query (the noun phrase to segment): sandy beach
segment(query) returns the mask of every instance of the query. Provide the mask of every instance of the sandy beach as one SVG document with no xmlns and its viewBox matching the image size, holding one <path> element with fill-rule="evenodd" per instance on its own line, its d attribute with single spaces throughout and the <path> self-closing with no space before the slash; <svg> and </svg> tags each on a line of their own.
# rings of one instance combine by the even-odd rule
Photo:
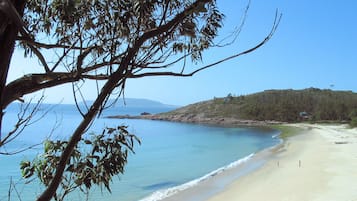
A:
<svg viewBox="0 0 357 201">
<path fill-rule="evenodd" d="M 303 128 L 302 134 L 292 137 L 286 141 L 280 151 L 270 160 L 257 170 L 250 173 L 240 178 L 229 185 L 222 191 L 210 198 L 209 201 L 236 201 L 234 200 L 255 201 L 269 200 L 281 201 L 357 201 L 357 129 L 349 129 L 344 125 L 325 125 L 303 124 L 296 124 L 295 126 Z"/>
</svg>

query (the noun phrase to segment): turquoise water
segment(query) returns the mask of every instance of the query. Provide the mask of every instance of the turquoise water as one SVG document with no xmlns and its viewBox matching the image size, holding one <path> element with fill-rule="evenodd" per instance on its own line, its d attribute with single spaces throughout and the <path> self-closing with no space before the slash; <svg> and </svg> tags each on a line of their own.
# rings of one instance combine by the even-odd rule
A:
<svg viewBox="0 0 357 201">
<path fill-rule="evenodd" d="M 277 144 L 279 140 L 271 137 L 277 134 L 277 131 L 259 128 L 228 128 L 211 126 L 148 120 L 123 120 L 99 118 L 93 126 L 92 131 L 100 131 L 104 126 L 129 125 L 129 131 L 136 134 L 142 140 L 142 145 L 135 148 L 136 155 L 130 155 L 125 174 L 114 178 L 112 185 L 112 194 L 95 187 L 89 196 L 89 200 L 97 200 L 101 199 L 117 201 L 131 201 L 146 198 L 154 200 L 167 196 L 169 194 L 164 190 L 169 188 L 178 191 L 184 186 L 188 187 L 200 182 L 200 178 L 232 163 L 259 151 Z M 46 118 L 29 127 L 20 137 L 18 142 L 9 145 L 7 149 L 12 150 L 18 147 L 39 142 L 44 138 L 55 125 L 60 123 L 52 134 L 52 138 L 66 138 L 75 128 L 76 123 L 80 122 L 80 117 L 70 106 L 58 106 L 59 108 L 48 114 Z M 25 158 L 31 159 L 41 149 L 35 149 L 22 154 L 11 156 L 0 155 L 0 200 L 7 200 L 7 195 L 9 188 L 10 178 L 17 183 L 17 190 L 23 201 L 32 200 L 43 190 L 38 184 L 28 185 L 22 185 L 23 181 L 19 177 L 19 162 Z M 15 118 L 16 113 L 8 111 L 5 125 L 11 125 Z M 74 193 L 69 200 L 83 200 L 80 194 Z M 19 200 L 14 189 L 11 194 L 14 200 Z M 5 127 L 5 131 L 11 129 L 11 127 Z"/>
</svg>

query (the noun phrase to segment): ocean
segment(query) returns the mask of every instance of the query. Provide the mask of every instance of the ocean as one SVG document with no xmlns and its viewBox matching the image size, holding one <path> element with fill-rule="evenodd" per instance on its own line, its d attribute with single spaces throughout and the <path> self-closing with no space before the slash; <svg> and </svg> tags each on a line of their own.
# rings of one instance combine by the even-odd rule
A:
<svg viewBox="0 0 357 201">
<path fill-rule="evenodd" d="M 90 200 L 127 201 L 142 200 L 146 201 L 162 199 L 194 186 L 225 170 L 249 161 L 255 153 L 278 144 L 280 140 L 274 137 L 278 134 L 278 131 L 265 128 L 251 127 L 223 127 L 208 125 L 181 123 L 149 120 L 121 119 L 109 119 L 104 117 L 108 115 L 123 114 L 136 115 L 143 111 L 153 113 L 164 112 L 172 108 L 161 107 L 151 108 L 140 107 L 136 108 L 112 109 L 103 114 L 101 118 L 96 119 L 94 124 L 88 132 L 100 132 L 102 128 L 109 126 L 127 125 L 129 131 L 140 138 L 142 145 L 135 144 L 135 154 L 130 154 L 125 169 L 125 173 L 114 178 L 111 185 L 112 193 L 98 187 L 93 187 L 88 198 Z M 1 151 L 15 151 L 21 148 L 41 142 L 48 136 L 53 139 L 67 139 L 80 121 L 81 117 L 73 105 L 55 105 L 45 104 L 36 116 L 39 120 L 28 126 L 24 132 L 13 142 L 2 148 Z M 42 151 L 41 145 L 22 153 L 9 156 L 0 154 L 0 200 L 8 200 L 9 193 L 12 200 L 33 200 L 45 188 L 34 181 L 29 184 L 23 184 L 26 182 L 21 177 L 19 162 L 24 159 L 31 159 Z M 16 121 L 19 105 L 11 105 L 6 112 L 3 127 L 4 133 L 9 132 Z M 74 192 L 66 200 L 82 200 L 86 198 L 80 192 Z"/>
</svg>

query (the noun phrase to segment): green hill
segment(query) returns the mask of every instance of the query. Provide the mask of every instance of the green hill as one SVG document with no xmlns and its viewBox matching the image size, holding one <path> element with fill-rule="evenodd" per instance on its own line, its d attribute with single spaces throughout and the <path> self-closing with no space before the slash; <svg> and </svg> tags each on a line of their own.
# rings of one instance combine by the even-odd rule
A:
<svg viewBox="0 0 357 201">
<path fill-rule="evenodd" d="M 301 90 L 267 90 L 263 92 L 243 96 L 233 96 L 229 95 L 223 98 L 215 98 L 212 100 L 192 104 L 187 106 L 162 115 L 165 116 L 179 116 L 183 117 L 192 116 L 203 118 L 231 118 L 245 120 L 256 120 L 260 121 L 267 120 L 289 122 L 295 122 L 304 120 L 319 121 L 350 121 L 352 117 L 357 117 L 357 94 L 350 91 L 340 91 L 324 90 L 312 88 Z"/>
</svg>

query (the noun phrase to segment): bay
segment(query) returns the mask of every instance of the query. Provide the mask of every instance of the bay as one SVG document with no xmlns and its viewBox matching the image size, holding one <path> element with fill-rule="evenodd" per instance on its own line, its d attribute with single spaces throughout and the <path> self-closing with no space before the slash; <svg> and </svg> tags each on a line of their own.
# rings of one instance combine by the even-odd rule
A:
<svg viewBox="0 0 357 201">
<path fill-rule="evenodd" d="M 89 195 L 89 200 L 98 200 L 103 199 L 117 201 L 131 201 L 151 197 L 157 192 L 163 192 L 169 188 L 174 188 L 189 182 L 194 185 L 201 177 L 266 148 L 278 144 L 279 140 L 272 137 L 276 135 L 277 131 L 263 128 L 243 127 L 239 128 L 169 122 L 146 120 L 98 118 L 88 132 L 100 132 L 102 128 L 123 125 L 127 125 L 130 132 L 135 134 L 142 140 L 142 146 L 135 145 L 135 154 L 130 154 L 124 174 L 114 178 L 112 184 L 112 194 L 98 187 L 94 187 Z M 18 139 L 5 147 L 9 152 L 23 146 L 39 143 L 48 135 L 53 139 L 67 139 L 80 121 L 81 117 L 73 105 L 46 105 L 37 116 L 45 113 L 48 108 L 52 108 L 44 117 L 34 124 L 30 125 Z M 6 200 L 9 189 L 10 180 L 16 183 L 16 188 L 19 196 L 13 188 L 10 195 L 14 198 L 19 197 L 23 200 L 33 200 L 44 188 L 37 183 L 33 185 L 23 185 L 24 181 L 20 177 L 19 162 L 24 159 L 31 159 L 37 154 L 42 152 L 42 146 L 36 148 L 14 156 L 0 156 L 0 200 Z M 10 130 L 17 117 L 16 108 L 6 112 L 4 131 Z M 83 194 L 75 191 L 67 200 L 84 200 Z M 161 199 L 169 194 L 162 193 L 154 199 Z M 165 108 L 156 108 L 154 112 L 164 112 Z M 117 111 L 112 110 L 108 114 L 121 114 Z M 140 110 L 150 112 L 150 108 L 141 108 Z M 137 115 L 138 110 L 132 110 L 132 115 Z M 130 115 L 130 110 L 125 112 Z"/>
</svg>

